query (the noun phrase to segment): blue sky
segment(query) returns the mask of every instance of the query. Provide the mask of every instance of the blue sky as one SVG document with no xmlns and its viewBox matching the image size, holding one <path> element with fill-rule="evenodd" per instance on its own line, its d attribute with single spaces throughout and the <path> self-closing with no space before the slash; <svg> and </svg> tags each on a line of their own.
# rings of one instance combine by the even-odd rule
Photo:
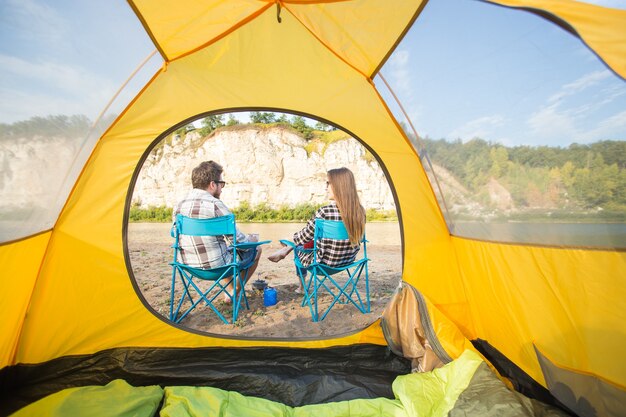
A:
<svg viewBox="0 0 626 417">
<path fill-rule="evenodd" d="M 419 19 L 382 70 L 382 74 L 391 85 L 411 119 L 420 136 L 466 141 L 476 137 L 508 145 L 551 145 L 566 146 L 573 142 L 586 143 L 606 139 L 626 140 L 626 83 L 612 72 L 577 38 L 536 15 L 480 2 L 463 0 L 437 0 L 428 3 Z M 599 5 L 626 8 L 626 1 L 594 1 Z M 389 95 L 383 93 L 395 113 L 399 114 Z M 382 82 L 377 82 L 383 92 L 385 88 Z"/>
<path fill-rule="evenodd" d="M 431 0 L 413 28 L 382 70 L 409 113 L 420 136 L 468 140 L 476 136 L 508 145 L 523 144 L 535 145 L 546 144 L 565 146 L 572 142 L 587 143 L 602 139 L 626 139 L 626 83 L 611 72 L 576 38 L 535 15 L 471 0 Z M 0 123 L 9 123 L 35 116 L 83 113 L 93 120 L 129 75 L 154 48 L 128 4 L 124 0 L 98 1 L 57 0 L 0 0 Z M 120 100 L 122 107 L 160 66 L 158 55 Z M 596 0 L 596 4 L 626 9 L 625 0 Z M 384 86 L 377 81 L 384 96 Z"/>
<path fill-rule="evenodd" d="M 0 0 L 0 123 L 8 123 L 28 119 L 33 116 L 46 116 L 50 114 L 86 114 L 90 119 L 94 120 L 128 77 L 149 54 L 154 47 L 128 4 L 124 0 L 86 1 Z M 147 78 L 144 74 L 143 80 L 136 80 L 138 84 L 144 84 Z M 124 99 L 128 100 L 133 93 L 129 91 Z M 154 74 L 154 67 L 147 73 Z"/>
</svg>

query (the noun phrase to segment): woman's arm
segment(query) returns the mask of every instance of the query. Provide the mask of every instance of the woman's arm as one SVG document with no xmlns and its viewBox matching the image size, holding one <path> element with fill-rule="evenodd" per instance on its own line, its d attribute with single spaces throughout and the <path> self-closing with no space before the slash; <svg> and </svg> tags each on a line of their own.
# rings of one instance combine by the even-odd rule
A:
<svg viewBox="0 0 626 417">
<path fill-rule="evenodd" d="M 304 228 L 294 234 L 293 240 L 296 245 L 303 245 L 313 240 L 315 235 L 315 218 L 325 218 L 323 208 L 318 209 L 312 218 L 308 220 Z"/>
</svg>

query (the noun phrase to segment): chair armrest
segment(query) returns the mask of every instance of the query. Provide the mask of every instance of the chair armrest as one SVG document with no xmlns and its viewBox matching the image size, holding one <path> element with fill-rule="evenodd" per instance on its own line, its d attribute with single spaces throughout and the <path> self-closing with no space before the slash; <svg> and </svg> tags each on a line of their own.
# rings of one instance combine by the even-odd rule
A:
<svg viewBox="0 0 626 417">
<path fill-rule="evenodd" d="M 286 246 L 290 246 L 294 250 L 294 254 L 301 253 L 309 253 L 314 251 L 314 249 L 313 248 L 309 248 L 305 249 L 296 245 L 292 242 L 288 240 L 280 240 L 280 242 Z"/>
<path fill-rule="evenodd" d="M 233 246 L 238 249 L 247 249 L 254 248 L 261 245 L 267 244 L 271 242 L 271 240 L 265 240 L 267 241 L 254 242 L 250 242 L 238 243 L 234 245 Z"/>
<path fill-rule="evenodd" d="M 285 245 L 285 246 L 289 246 L 295 249 L 296 247 L 296 245 L 292 242 L 288 240 L 285 240 L 281 239 L 280 242 L 281 243 Z"/>
</svg>

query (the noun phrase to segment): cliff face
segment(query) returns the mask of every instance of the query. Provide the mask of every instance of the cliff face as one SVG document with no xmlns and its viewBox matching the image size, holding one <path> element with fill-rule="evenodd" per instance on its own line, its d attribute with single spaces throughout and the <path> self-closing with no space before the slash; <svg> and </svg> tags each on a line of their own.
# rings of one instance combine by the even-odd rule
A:
<svg viewBox="0 0 626 417">
<path fill-rule="evenodd" d="M 389 185 L 379 165 L 359 142 L 351 138 L 337 141 L 328 144 L 308 142 L 291 130 L 279 127 L 251 127 L 219 130 L 205 139 L 196 132 L 192 132 L 153 152 L 142 167 L 133 195 L 133 202 L 143 207 L 154 206 L 174 206 L 191 187 L 191 170 L 201 162 L 207 160 L 215 160 L 224 167 L 224 179 L 227 183 L 221 198 L 232 209 L 247 200 L 252 206 L 264 203 L 277 208 L 283 205 L 293 206 L 303 203 L 322 203 L 326 201 L 326 171 L 333 168 L 346 167 L 354 173 L 361 201 L 365 208 L 393 210 L 395 205 Z"/>
</svg>

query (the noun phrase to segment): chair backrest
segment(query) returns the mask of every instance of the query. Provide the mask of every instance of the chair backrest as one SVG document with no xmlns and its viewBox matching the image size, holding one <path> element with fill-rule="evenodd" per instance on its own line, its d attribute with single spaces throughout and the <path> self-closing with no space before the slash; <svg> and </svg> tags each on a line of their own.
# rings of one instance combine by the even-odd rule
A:
<svg viewBox="0 0 626 417">
<path fill-rule="evenodd" d="M 235 217 L 233 214 L 207 219 L 197 219 L 177 214 L 175 223 L 177 233 L 182 235 L 201 236 L 236 235 L 235 221 Z"/>
<path fill-rule="evenodd" d="M 349 235 L 343 221 L 335 221 L 320 219 L 315 219 L 315 241 L 322 238 L 332 239 L 339 240 L 345 240 L 349 239 Z M 365 231 L 364 235 L 361 241 L 365 241 Z"/>
</svg>

